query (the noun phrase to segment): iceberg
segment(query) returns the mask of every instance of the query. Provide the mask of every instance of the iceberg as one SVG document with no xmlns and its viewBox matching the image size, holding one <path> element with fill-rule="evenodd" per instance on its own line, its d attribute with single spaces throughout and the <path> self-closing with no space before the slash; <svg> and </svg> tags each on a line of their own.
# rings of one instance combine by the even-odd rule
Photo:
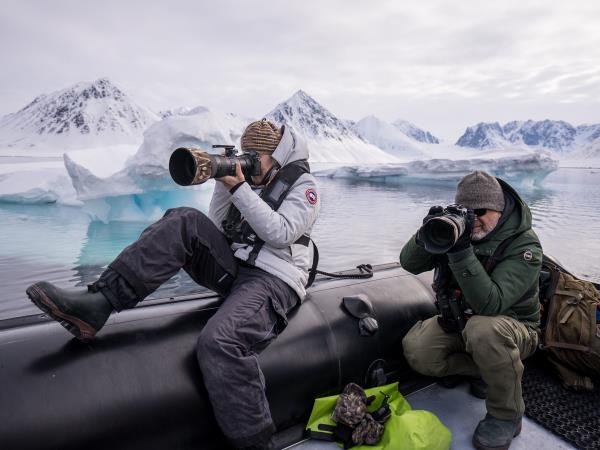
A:
<svg viewBox="0 0 600 450">
<path fill-rule="evenodd" d="M 29 204 L 58 202 L 70 205 L 76 205 L 81 203 L 77 200 L 77 195 L 72 185 L 71 180 L 64 166 L 60 160 L 39 158 L 19 158 L 19 162 L 0 164 L 0 201 L 7 203 L 18 203 Z"/>
<path fill-rule="evenodd" d="M 246 121 L 231 114 L 220 114 L 212 112 L 205 108 L 198 108 L 185 115 L 171 116 L 150 126 L 144 134 L 144 141 L 137 150 L 123 147 L 115 153 L 107 154 L 100 149 L 96 151 L 71 152 L 64 155 L 64 164 L 71 179 L 78 198 L 91 219 L 105 222 L 114 220 L 129 221 L 158 219 L 167 209 L 178 206 L 189 205 L 206 211 L 215 182 L 208 182 L 198 186 L 180 187 L 173 182 L 168 171 L 168 163 L 172 151 L 180 147 L 191 147 L 210 150 L 212 143 L 238 143 Z"/>
<path fill-rule="evenodd" d="M 72 180 L 79 199 L 83 201 L 109 197 L 136 194 L 152 191 L 168 191 L 181 189 L 171 180 L 168 169 L 169 158 L 174 149 L 181 147 L 191 147 L 210 150 L 213 143 L 237 143 L 244 128 L 245 121 L 235 115 L 215 113 L 203 108 L 194 110 L 196 113 L 183 116 L 172 116 L 154 124 L 145 131 L 142 145 L 135 151 L 125 151 L 122 147 L 118 157 L 90 151 L 65 154 L 64 159 L 65 166 Z M 187 190 L 199 189 L 207 190 L 202 186 L 183 188 Z"/>
<path fill-rule="evenodd" d="M 523 185 L 539 185 L 547 175 L 558 168 L 558 162 L 552 158 L 545 152 L 537 152 L 533 151 L 523 154 L 502 155 L 498 157 L 474 157 L 466 159 L 437 159 L 419 160 L 406 163 L 383 164 L 377 165 L 357 165 L 320 169 L 315 172 L 315 176 L 334 178 L 365 179 L 376 182 L 404 184 L 408 183 L 431 184 L 439 183 L 446 184 L 455 184 L 466 174 L 476 170 L 482 170 L 511 182 Z"/>
<path fill-rule="evenodd" d="M 91 220 L 106 223 L 113 221 L 132 222 L 145 222 L 158 220 L 168 209 L 181 206 L 190 206 L 207 213 L 214 182 L 208 182 L 200 186 L 163 191 L 159 190 L 89 199 L 82 202 L 82 208 Z"/>
</svg>

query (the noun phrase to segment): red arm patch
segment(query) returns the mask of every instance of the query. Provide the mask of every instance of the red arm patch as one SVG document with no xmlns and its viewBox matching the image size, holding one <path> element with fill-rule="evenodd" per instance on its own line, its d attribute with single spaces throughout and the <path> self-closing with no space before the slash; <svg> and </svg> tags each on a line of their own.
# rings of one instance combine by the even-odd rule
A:
<svg viewBox="0 0 600 450">
<path fill-rule="evenodd" d="M 318 199 L 317 192 L 313 189 L 311 188 L 306 190 L 305 194 L 309 204 L 313 205 L 317 203 Z"/>
</svg>

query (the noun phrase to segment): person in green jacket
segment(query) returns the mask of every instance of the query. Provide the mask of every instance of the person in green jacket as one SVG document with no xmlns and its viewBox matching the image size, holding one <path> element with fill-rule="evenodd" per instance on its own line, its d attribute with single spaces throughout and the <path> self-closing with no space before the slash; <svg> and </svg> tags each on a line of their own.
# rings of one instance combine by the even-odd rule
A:
<svg viewBox="0 0 600 450">
<path fill-rule="evenodd" d="M 521 383 L 523 368 L 522 360 L 534 353 L 538 343 L 538 328 L 541 320 L 538 296 L 538 281 L 542 260 L 542 250 L 538 237 L 531 228 L 532 218 L 529 208 L 512 187 L 502 180 L 481 171 L 476 171 L 466 176 L 458 183 L 455 201 L 469 210 L 465 218 L 465 230 L 453 246 L 444 254 L 432 254 L 424 248 L 423 226 L 404 246 L 400 255 L 401 266 L 408 271 L 415 274 L 435 269 L 434 286 L 440 315 L 415 323 L 403 340 L 403 352 L 410 366 L 419 373 L 440 378 L 441 384 L 447 387 L 453 387 L 463 380 L 470 381 L 472 394 L 486 399 L 487 414 L 474 431 L 473 444 L 478 449 L 508 449 L 513 438 L 520 433 L 524 406 Z M 432 207 L 422 223 L 444 214 L 441 207 Z M 457 306 L 453 311 L 460 311 L 459 317 L 447 313 L 448 298 Z"/>
</svg>

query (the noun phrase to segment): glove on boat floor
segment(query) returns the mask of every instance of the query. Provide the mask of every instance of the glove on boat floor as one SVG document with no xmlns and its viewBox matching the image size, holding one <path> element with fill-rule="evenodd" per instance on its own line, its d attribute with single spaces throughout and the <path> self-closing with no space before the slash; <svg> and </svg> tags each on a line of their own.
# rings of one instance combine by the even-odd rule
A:
<svg viewBox="0 0 600 450">
<path fill-rule="evenodd" d="M 525 370 L 523 378 L 523 395 L 526 406 L 525 415 L 564 439 L 579 449 L 600 449 L 600 380 L 594 380 L 595 389 L 590 392 L 573 392 L 563 388 L 553 368 L 539 354 L 535 357 L 525 361 Z"/>
</svg>

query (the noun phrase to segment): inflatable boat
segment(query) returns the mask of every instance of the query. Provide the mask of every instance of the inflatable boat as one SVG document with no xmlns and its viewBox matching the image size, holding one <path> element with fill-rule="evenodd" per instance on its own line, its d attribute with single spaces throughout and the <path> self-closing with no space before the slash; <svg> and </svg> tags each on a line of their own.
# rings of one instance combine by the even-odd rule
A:
<svg viewBox="0 0 600 450">
<path fill-rule="evenodd" d="M 195 346 L 200 330 L 218 307 L 221 299 L 212 293 L 144 302 L 134 309 L 113 315 L 93 342 L 85 344 L 74 339 L 58 324 L 42 315 L 0 321 L 0 449 L 172 449 L 178 448 L 227 449 L 227 445 L 214 419 L 196 359 Z M 337 393 L 350 381 L 369 386 L 395 381 L 408 384 L 418 381 L 402 357 L 401 340 L 413 323 L 436 314 L 429 276 L 410 275 L 397 264 L 374 266 L 372 279 L 344 279 L 318 278 L 305 300 L 292 314 L 287 328 L 259 357 L 264 374 L 273 417 L 285 441 L 285 432 L 305 422 L 315 397 Z M 344 298 L 351 298 L 358 309 L 367 308 L 368 323 L 366 329 L 358 316 L 350 314 Z"/>
</svg>

